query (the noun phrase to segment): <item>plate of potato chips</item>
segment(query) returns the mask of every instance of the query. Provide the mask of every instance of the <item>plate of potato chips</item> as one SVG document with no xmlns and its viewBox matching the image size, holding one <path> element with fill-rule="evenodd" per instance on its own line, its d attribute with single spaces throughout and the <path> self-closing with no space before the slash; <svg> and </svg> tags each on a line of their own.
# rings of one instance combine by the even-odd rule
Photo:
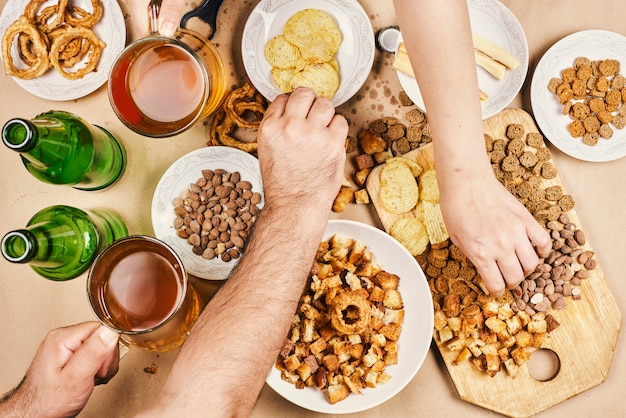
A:
<svg viewBox="0 0 626 418">
<path fill-rule="evenodd" d="M 346 220 L 329 220 L 322 240 L 330 244 L 324 256 L 321 244 L 317 258 L 325 259 L 330 256 L 333 272 L 323 277 L 325 269 L 318 260 L 319 269 L 315 275 L 320 282 L 311 276 L 307 288 L 322 293 L 322 288 L 327 288 L 327 294 L 318 298 L 326 301 L 334 286 L 348 286 L 352 292 L 362 295 L 367 291 L 370 301 L 379 300 L 372 309 L 369 325 L 364 333 L 333 333 L 336 308 L 332 299 L 328 305 L 334 307 L 330 312 L 330 325 L 322 326 L 323 321 L 311 317 L 315 312 L 324 316 L 324 306 L 314 301 L 310 302 L 314 309 L 303 309 L 307 294 L 302 295 L 300 312 L 307 312 L 308 317 L 293 323 L 306 325 L 306 319 L 312 318 L 320 329 L 306 332 L 290 330 L 289 339 L 294 346 L 289 353 L 284 345 L 281 355 L 285 360 L 278 360 L 266 379 L 269 386 L 287 400 L 303 408 L 325 414 L 338 414 L 355 413 L 373 408 L 391 399 L 410 384 L 425 360 L 431 344 L 434 312 L 430 291 L 424 274 L 414 257 L 397 241 L 380 229 L 359 222 Z M 336 369 L 320 378 L 320 371 L 313 362 L 321 364 L 325 371 Z M 327 387 L 320 389 L 317 384 L 327 378 Z M 345 266 L 346 272 L 338 274 L 335 266 Z M 393 329 L 395 323 L 401 327 L 391 334 L 385 328 Z M 352 263 L 355 267 L 354 274 L 349 273 Z M 401 305 L 392 305 L 401 299 Z M 335 356 L 338 364 L 332 365 Z M 362 306 L 356 300 L 353 305 Z M 347 307 L 345 317 L 349 315 Z"/>
<path fill-rule="evenodd" d="M 363 85 L 371 70 L 374 58 L 375 46 L 373 31 L 369 18 L 357 0 L 350 0 L 339 2 L 328 0 L 314 0 L 306 2 L 294 0 L 262 0 L 253 10 L 244 27 L 242 45 L 243 64 L 253 85 L 270 101 L 280 94 L 289 92 L 299 86 L 309 87 L 320 96 L 331 99 L 336 107 L 353 97 Z"/>
</svg>

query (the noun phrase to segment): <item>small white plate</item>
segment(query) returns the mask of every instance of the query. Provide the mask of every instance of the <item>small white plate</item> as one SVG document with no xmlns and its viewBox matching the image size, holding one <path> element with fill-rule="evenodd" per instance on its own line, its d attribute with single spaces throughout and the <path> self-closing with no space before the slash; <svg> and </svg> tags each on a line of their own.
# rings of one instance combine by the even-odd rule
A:
<svg viewBox="0 0 626 418">
<path fill-rule="evenodd" d="M 502 110 L 509 105 L 519 92 L 526 78 L 529 62 L 529 57 L 527 41 L 522 27 L 518 20 L 508 8 L 496 0 L 468 0 L 468 6 L 472 31 L 480 35 L 506 50 L 518 59 L 521 65 L 515 70 L 507 70 L 504 80 L 498 80 L 491 75 L 482 68 L 477 67 L 478 84 L 480 89 L 488 95 L 488 99 L 482 104 L 482 113 L 483 119 L 489 118 Z M 426 111 L 421 93 L 415 78 L 396 70 L 401 86 L 420 110 Z"/>
<path fill-rule="evenodd" d="M 95 71 L 87 74 L 82 78 L 77 80 L 69 80 L 61 76 L 54 68 L 50 68 L 43 76 L 34 79 L 26 80 L 12 77 L 19 85 L 32 94 L 45 99 L 57 101 L 67 101 L 83 97 L 95 91 L 107 81 L 110 69 L 116 57 L 124 48 L 126 41 L 126 30 L 124 17 L 121 8 L 116 0 L 102 0 L 104 8 L 102 18 L 93 28 L 96 35 L 106 43 Z M 0 17 L 0 33 L 4 33 L 10 25 L 22 15 L 27 4 L 30 0 L 7 1 Z M 73 4 L 87 10 L 91 10 L 91 0 L 75 0 Z M 15 62 L 19 61 L 15 40 L 12 49 L 12 55 Z M 42 3 L 42 7 L 57 3 L 53 1 Z"/>
<path fill-rule="evenodd" d="M 327 240 L 334 234 L 338 234 L 361 241 L 372 253 L 376 262 L 385 270 L 400 277 L 399 289 L 402 296 L 405 308 L 403 327 L 398 344 L 398 364 L 389 366 L 384 370 L 393 377 L 388 383 L 372 388 L 365 388 L 360 396 L 352 394 L 345 399 L 333 405 L 329 403 L 326 393 L 316 388 L 296 389 L 295 385 L 282 380 L 280 371 L 273 366 L 266 381 L 269 386 L 287 400 L 303 408 L 325 414 L 343 414 L 359 412 L 375 407 L 390 399 L 401 391 L 415 376 L 422 365 L 431 345 L 434 316 L 430 289 L 424 274 L 413 256 L 397 241 L 380 229 L 358 222 L 346 220 L 329 220 L 323 239 Z"/>
<path fill-rule="evenodd" d="M 220 259 L 207 260 L 192 252 L 192 247 L 185 239 L 179 238 L 173 224 L 175 217 L 172 201 L 189 189 L 189 185 L 202 177 L 202 169 L 223 169 L 232 173 L 238 171 L 241 175 L 241 179 L 249 181 L 252 185 L 252 191 L 263 193 L 263 187 L 260 167 L 258 159 L 248 153 L 231 147 L 215 146 L 210 146 L 193 151 L 180 158 L 168 168 L 161 178 L 154 192 L 151 211 L 153 229 L 156 237 L 172 246 L 182 260 L 187 273 L 200 278 L 214 280 L 225 280 L 239 259 L 225 262 Z"/>
<path fill-rule="evenodd" d="M 626 156 L 626 129 L 620 130 L 614 128 L 614 134 L 610 140 L 600 139 L 595 146 L 590 146 L 583 143 L 581 138 L 572 138 L 566 126 L 573 120 L 568 116 L 562 114 L 563 106 L 559 104 L 557 97 L 547 89 L 550 78 L 561 77 L 561 71 L 574 65 L 574 60 L 578 57 L 586 57 L 592 60 L 615 59 L 620 61 L 623 70 L 626 66 L 626 37 L 617 33 L 601 30 L 587 30 L 569 35 L 560 40 L 547 50 L 536 67 L 531 83 L 531 104 L 534 117 L 544 136 L 554 145 L 563 152 L 575 158 L 586 161 L 595 162 L 611 161 Z"/>
<path fill-rule="evenodd" d="M 335 106 L 343 104 L 355 95 L 366 81 L 373 65 L 375 46 L 373 30 L 369 18 L 357 0 L 334 1 L 330 0 L 262 0 L 257 5 L 248 18 L 243 31 L 242 48 L 243 63 L 248 76 L 259 92 L 270 101 L 283 92 L 276 86 L 271 77 L 271 66 L 265 58 L 263 50 L 268 40 L 282 33 L 284 25 L 291 16 L 302 9 L 313 8 L 326 12 L 334 18 L 344 36 L 337 55 L 340 71 L 340 85 L 332 101 Z"/>
</svg>

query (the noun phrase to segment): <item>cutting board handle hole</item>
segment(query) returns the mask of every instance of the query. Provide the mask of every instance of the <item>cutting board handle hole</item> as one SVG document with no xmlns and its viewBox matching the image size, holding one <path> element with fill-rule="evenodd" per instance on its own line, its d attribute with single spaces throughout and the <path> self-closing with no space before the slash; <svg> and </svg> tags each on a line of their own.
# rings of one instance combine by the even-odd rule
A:
<svg viewBox="0 0 626 418">
<path fill-rule="evenodd" d="M 530 376 L 534 379 L 540 382 L 546 382 L 555 378 L 560 371 L 560 366 L 561 364 L 560 359 L 557 353 L 549 349 L 542 349 L 537 350 L 532 354 L 528 363 L 527 363 Z"/>
</svg>

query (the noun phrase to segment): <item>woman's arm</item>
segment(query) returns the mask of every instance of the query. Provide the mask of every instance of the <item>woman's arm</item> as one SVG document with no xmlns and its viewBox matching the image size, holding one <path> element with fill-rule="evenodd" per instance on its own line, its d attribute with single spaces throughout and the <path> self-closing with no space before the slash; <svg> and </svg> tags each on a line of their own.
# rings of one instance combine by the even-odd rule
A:
<svg viewBox="0 0 626 418">
<path fill-rule="evenodd" d="M 549 235 L 536 221 L 523 205 L 500 184 L 493 174 L 485 147 L 481 108 L 468 9 L 466 1 L 394 0 L 398 20 L 411 63 L 423 98 L 432 132 L 435 159 L 441 196 L 441 207 L 445 223 L 452 240 L 474 264 L 490 292 L 499 296 L 507 287 L 514 287 L 537 266 L 538 255 L 547 256 L 551 243 Z"/>
</svg>

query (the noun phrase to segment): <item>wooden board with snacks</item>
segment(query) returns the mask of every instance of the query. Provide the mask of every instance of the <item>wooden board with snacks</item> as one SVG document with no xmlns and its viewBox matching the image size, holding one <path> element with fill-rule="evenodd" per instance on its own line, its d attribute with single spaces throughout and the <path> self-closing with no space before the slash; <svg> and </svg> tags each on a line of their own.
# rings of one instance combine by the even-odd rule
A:
<svg viewBox="0 0 626 418">
<path fill-rule="evenodd" d="M 485 364 L 484 357 L 480 362 L 476 356 L 461 356 L 463 345 L 456 351 L 451 343 L 457 339 L 443 342 L 438 331 L 434 330 L 434 339 L 461 399 L 508 416 L 517 417 L 531 416 L 600 384 L 607 378 L 621 328 L 622 318 L 600 266 L 595 260 L 590 242 L 583 239 L 577 249 L 577 254 L 585 253 L 594 258 L 593 266 L 586 271 L 584 279 L 576 282 L 576 299 L 569 293 L 559 302 L 565 305 L 563 309 L 554 309 L 554 302 L 540 312 L 536 311 L 540 318 L 550 317 L 548 322 L 556 320 L 556 326 L 543 334 L 522 334 L 540 337 L 525 361 L 517 367 L 512 362 L 513 374 L 504 360 L 513 352 L 515 339 L 509 344 L 510 350 L 496 355 L 501 357 L 502 363 L 496 357 L 497 369 L 492 374 L 478 366 Z M 523 128 L 525 134 L 539 132 L 531 116 L 523 110 L 509 108 L 484 121 L 485 134 L 493 139 L 506 138 L 508 126 L 515 125 Z M 389 213 L 381 202 L 379 176 L 382 164 L 372 170 L 367 181 L 367 190 L 384 228 L 388 232 L 398 218 L 417 216 L 415 210 L 400 214 Z M 530 373 L 527 360 L 537 352 L 551 352 L 558 358 L 559 368 L 555 374 L 544 380 Z M 432 143 L 404 154 L 421 164 L 425 170 L 434 167 Z M 516 294 L 506 298 L 495 299 L 483 293 L 479 298 L 484 310 L 480 316 L 488 317 L 487 308 L 489 301 L 497 303 L 494 318 L 499 318 L 504 304 L 509 312 Z M 558 185 L 565 196 L 565 189 L 548 153 L 544 163 L 555 171 L 541 180 L 543 190 Z M 583 229 L 574 209 L 568 204 L 563 211 L 567 223 L 574 226 L 582 234 Z M 423 261 L 435 251 L 430 245 L 426 254 L 416 256 L 423 268 Z M 549 214 L 545 206 L 536 210 L 533 214 Z M 541 170 L 536 166 L 532 174 L 539 174 Z M 498 333 L 498 347 L 503 346 Z M 431 282 L 431 289 L 435 299 L 435 290 Z M 573 206 L 573 200 L 568 195 L 568 200 Z M 480 293 L 481 288 L 471 287 Z M 542 142 L 538 147 L 546 148 Z M 549 219 L 543 219 L 545 225 Z"/>
</svg>

